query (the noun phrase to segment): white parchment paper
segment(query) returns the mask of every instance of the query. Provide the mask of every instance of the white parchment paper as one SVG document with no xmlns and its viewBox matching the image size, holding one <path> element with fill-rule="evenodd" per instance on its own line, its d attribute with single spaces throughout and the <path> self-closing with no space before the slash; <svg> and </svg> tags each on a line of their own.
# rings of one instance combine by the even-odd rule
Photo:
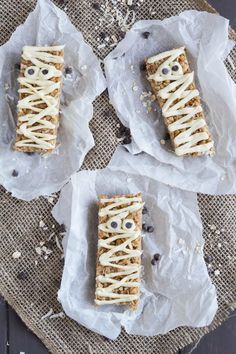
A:
<svg viewBox="0 0 236 354">
<path fill-rule="evenodd" d="M 236 146 L 235 142 L 236 130 L 236 88 L 235 84 L 227 72 L 224 61 L 234 43 L 228 40 L 228 21 L 218 15 L 195 11 L 186 11 L 177 16 L 166 19 L 162 21 L 157 20 L 141 21 L 137 22 L 113 51 L 105 58 L 105 68 L 110 98 L 122 123 L 130 128 L 134 143 L 128 149 L 134 153 L 143 151 L 150 155 L 147 164 L 152 166 L 152 176 L 162 182 L 187 190 L 212 194 L 219 194 L 236 193 Z M 159 140 L 166 139 L 166 130 L 160 110 L 156 104 L 152 104 L 155 111 L 148 113 L 144 101 L 139 100 L 142 93 L 151 90 L 145 71 L 140 70 L 140 66 L 144 61 L 144 59 L 157 53 L 176 48 L 181 46 L 186 47 L 191 68 L 195 71 L 195 79 L 201 95 L 206 119 L 215 141 L 216 153 L 214 158 L 206 157 L 177 157 L 169 148 L 169 144 L 161 145 Z M 145 31 L 150 32 L 150 36 L 143 35 Z"/>
<path fill-rule="evenodd" d="M 0 183 L 17 198 L 30 200 L 41 195 L 48 195 L 60 189 L 68 180 L 73 173 L 78 171 L 86 154 L 94 144 L 93 138 L 88 126 L 93 114 L 92 102 L 106 87 L 105 79 L 102 73 L 99 62 L 92 50 L 85 42 L 82 35 L 71 23 L 67 15 L 48 0 L 38 0 L 36 8 L 28 17 L 24 24 L 18 27 L 7 43 L 0 47 L 0 132 Z M 15 136 L 17 93 L 17 78 L 19 73 L 15 66 L 19 62 L 23 45 L 52 45 L 54 44 L 65 44 L 65 68 L 69 66 L 72 70 L 71 74 L 64 75 L 61 104 L 61 114 L 58 141 L 59 145 L 54 154 L 45 157 L 38 154 L 28 155 L 21 152 L 13 152 L 12 146 Z M 17 171 L 18 176 L 12 176 L 13 170 Z"/>
<path fill-rule="evenodd" d="M 212 320 L 217 309 L 216 291 L 209 278 L 202 251 L 204 242 L 202 235 L 202 227 L 195 194 L 162 184 L 153 179 L 142 176 L 142 166 L 138 156 L 133 156 L 124 149 L 119 147 L 107 169 L 95 171 L 82 171 L 72 176 L 71 181 L 62 189 L 59 200 L 53 210 L 53 214 L 57 221 L 66 225 L 67 231 L 64 241 L 65 255 L 65 264 L 61 286 L 58 296 L 66 314 L 81 324 L 94 331 L 115 340 L 119 334 L 123 325 L 128 333 L 148 336 L 165 333 L 174 328 L 184 325 L 197 327 L 208 325 Z M 96 204 L 99 194 L 120 194 L 137 192 L 141 190 L 149 214 L 143 216 L 143 221 L 148 225 L 154 226 L 154 233 L 143 233 L 143 240 L 141 302 L 137 311 L 133 312 L 124 307 L 110 305 L 99 307 L 94 304 L 96 256 L 97 244 L 97 229 L 98 209 Z M 159 253 L 162 257 L 156 266 L 151 265 L 151 259 L 155 253 Z M 127 165 L 130 172 L 126 172 Z"/>
</svg>

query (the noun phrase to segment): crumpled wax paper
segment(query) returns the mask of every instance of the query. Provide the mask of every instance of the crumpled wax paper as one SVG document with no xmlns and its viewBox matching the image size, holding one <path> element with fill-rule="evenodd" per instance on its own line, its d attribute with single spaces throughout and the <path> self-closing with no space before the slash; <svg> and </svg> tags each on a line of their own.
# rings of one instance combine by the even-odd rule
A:
<svg viewBox="0 0 236 354">
<path fill-rule="evenodd" d="M 184 325 L 198 327 L 210 324 L 217 309 L 216 291 L 210 280 L 204 260 L 202 251 L 204 242 L 202 235 L 202 226 L 197 204 L 196 194 L 165 185 L 153 179 L 142 176 L 142 166 L 138 156 L 134 156 L 120 147 L 115 153 L 109 166 L 105 170 L 89 171 L 82 171 L 72 176 L 71 180 L 61 191 L 59 200 L 53 210 L 53 215 L 58 222 L 65 224 L 67 231 L 64 241 L 65 257 L 65 263 L 61 285 L 58 297 L 67 315 L 89 329 L 114 340 L 119 334 L 123 325 L 129 334 L 150 336 L 165 333 L 179 326 Z M 143 198 L 148 211 L 148 215 L 143 215 L 143 222 L 154 227 L 154 233 L 143 233 L 141 302 L 136 312 L 129 311 L 126 307 L 112 305 L 99 307 L 94 304 L 98 208 L 96 204 L 100 193 L 110 195 L 128 193 L 135 193 L 140 191 L 143 193 Z M 155 253 L 159 253 L 161 257 L 157 265 L 151 265 L 151 259 Z M 128 165 L 129 172 L 125 172 Z"/>
<path fill-rule="evenodd" d="M 101 70 L 99 61 L 91 49 L 85 42 L 81 33 L 74 27 L 65 13 L 48 0 L 38 0 L 36 8 L 28 17 L 24 24 L 18 27 L 7 43 L 0 47 L 0 113 L 0 183 L 17 198 L 30 200 L 41 195 L 48 195 L 60 189 L 68 180 L 72 174 L 79 170 L 86 154 L 95 143 L 88 125 L 93 115 L 93 109 L 92 102 L 106 87 L 105 79 Z M 61 108 L 60 127 L 58 133 L 58 141 L 59 145 L 53 154 L 46 156 L 35 154 L 30 156 L 25 153 L 13 151 L 12 147 L 15 137 L 17 94 L 17 78 L 19 73 L 15 66 L 20 62 L 22 47 L 26 45 L 52 45 L 55 44 L 65 44 L 65 67 L 72 67 L 72 74 L 64 74 L 60 110 Z M 17 171 L 18 177 L 12 175 L 13 170 Z"/>
<path fill-rule="evenodd" d="M 161 20 L 138 21 L 113 51 L 105 58 L 105 68 L 110 99 L 122 123 L 130 128 L 134 143 L 128 149 L 134 153 L 143 151 L 151 156 L 147 160 L 147 169 L 152 168 L 151 176 L 160 181 L 186 190 L 211 194 L 221 194 L 236 193 L 236 146 L 235 142 L 236 130 L 236 85 L 230 77 L 224 64 L 224 61 L 235 43 L 228 39 L 228 20 L 218 15 L 195 11 L 186 11 L 177 16 Z M 152 104 L 153 112 L 147 114 L 147 99 L 140 100 L 141 93 L 152 91 L 144 70 L 140 67 L 146 58 L 167 50 L 180 47 L 181 45 L 186 47 L 191 69 L 195 71 L 195 80 L 201 96 L 206 119 L 215 142 L 216 154 L 213 158 L 209 157 L 178 157 L 171 151 L 169 141 L 164 145 L 160 144 L 160 139 L 166 139 L 166 130 L 160 109 L 156 103 Z M 144 32 L 149 32 L 150 36 L 144 35 Z"/>
</svg>

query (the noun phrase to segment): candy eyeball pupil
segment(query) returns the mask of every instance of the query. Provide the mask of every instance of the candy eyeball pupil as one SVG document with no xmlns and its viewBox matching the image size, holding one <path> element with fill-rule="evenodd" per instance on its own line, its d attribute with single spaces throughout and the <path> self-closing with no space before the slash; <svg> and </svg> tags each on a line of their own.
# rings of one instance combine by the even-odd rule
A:
<svg viewBox="0 0 236 354">
<path fill-rule="evenodd" d="M 115 229 L 116 227 L 117 229 L 118 223 L 114 221 L 113 221 L 111 223 L 111 227 Z"/>
<path fill-rule="evenodd" d="M 167 68 L 163 68 L 162 70 L 162 74 L 167 75 L 169 73 L 169 69 Z"/>
<path fill-rule="evenodd" d="M 172 68 L 173 71 L 178 71 L 179 69 L 178 65 L 174 65 Z"/>
<path fill-rule="evenodd" d="M 48 69 L 43 69 L 42 71 L 43 75 L 47 75 L 48 73 Z"/>
<path fill-rule="evenodd" d="M 33 70 L 32 68 L 28 70 L 28 74 L 31 75 L 35 74 L 34 73 L 34 68 Z"/>
<path fill-rule="evenodd" d="M 132 223 L 131 222 L 127 222 L 125 225 L 127 229 L 130 229 L 132 227 Z"/>
</svg>

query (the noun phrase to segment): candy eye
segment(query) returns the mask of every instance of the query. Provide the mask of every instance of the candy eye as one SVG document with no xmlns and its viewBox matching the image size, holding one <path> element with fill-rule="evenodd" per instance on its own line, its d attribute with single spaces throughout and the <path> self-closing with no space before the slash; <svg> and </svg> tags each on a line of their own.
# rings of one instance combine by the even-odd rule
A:
<svg viewBox="0 0 236 354">
<path fill-rule="evenodd" d="M 34 78 L 38 76 L 39 70 L 37 67 L 31 66 L 29 68 L 28 66 L 25 70 L 24 75 L 25 77 Z"/>
<path fill-rule="evenodd" d="M 135 224 L 133 220 L 131 219 L 125 219 L 123 222 L 122 226 L 124 230 L 129 231 L 131 231 L 135 229 Z"/>
<path fill-rule="evenodd" d="M 121 225 L 121 221 L 117 219 L 112 219 L 108 221 L 107 224 L 108 228 L 112 230 L 117 230 L 119 229 Z"/>
<path fill-rule="evenodd" d="M 171 68 L 173 74 L 182 74 L 182 69 L 181 65 L 177 62 L 173 62 L 175 63 L 172 63 Z"/>
<path fill-rule="evenodd" d="M 48 69 L 42 69 L 41 72 L 43 75 L 47 75 L 49 71 Z"/>
<path fill-rule="evenodd" d="M 167 75 L 170 73 L 170 69 L 167 67 L 165 67 L 161 69 L 161 71 L 162 75 L 166 76 Z"/>
<path fill-rule="evenodd" d="M 40 71 L 40 76 L 41 78 L 48 79 L 52 77 L 52 72 L 51 74 L 50 69 L 46 68 L 41 68 Z"/>
</svg>

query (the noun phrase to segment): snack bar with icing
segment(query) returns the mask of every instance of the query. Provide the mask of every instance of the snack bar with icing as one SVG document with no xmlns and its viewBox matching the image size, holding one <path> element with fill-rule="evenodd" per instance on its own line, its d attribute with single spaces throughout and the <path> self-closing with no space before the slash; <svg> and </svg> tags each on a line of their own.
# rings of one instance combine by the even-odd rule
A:
<svg viewBox="0 0 236 354">
<path fill-rule="evenodd" d="M 95 303 L 99 305 L 115 304 L 120 305 L 128 305 L 131 310 L 135 310 L 138 306 L 140 294 L 140 279 L 141 257 L 141 242 L 142 214 L 143 204 L 141 193 L 110 197 L 100 195 L 99 202 L 98 246 L 97 257 L 96 280 Z"/>
<path fill-rule="evenodd" d="M 57 129 L 59 124 L 59 107 L 62 78 L 62 71 L 64 63 L 64 45 L 46 47 L 28 46 L 23 47 L 22 57 L 20 69 L 20 75 L 18 79 L 19 85 L 19 98 L 17 107 L 18 111 L 17 119 L 16 138 L 14 148 L 15 150 L 27 152 L 50 153 L 56 148 Z"/>
<path fill-rule="evenodd" d="M 187 59 L 184 47 L 179 48 L 161 53 L 147 59 L 146 64 L 146 68 L 148 76 L 152 89 L 161 108 L 162 112 L 176 155 L 181 156 L 192 155 L 190 156 L 210 155 L 214 155 L 214 143 L 205 120 L 200 99 L 199 92 L 196 88 L 194 81 L 194 72 L 191 72 Z"/>
</svg>

